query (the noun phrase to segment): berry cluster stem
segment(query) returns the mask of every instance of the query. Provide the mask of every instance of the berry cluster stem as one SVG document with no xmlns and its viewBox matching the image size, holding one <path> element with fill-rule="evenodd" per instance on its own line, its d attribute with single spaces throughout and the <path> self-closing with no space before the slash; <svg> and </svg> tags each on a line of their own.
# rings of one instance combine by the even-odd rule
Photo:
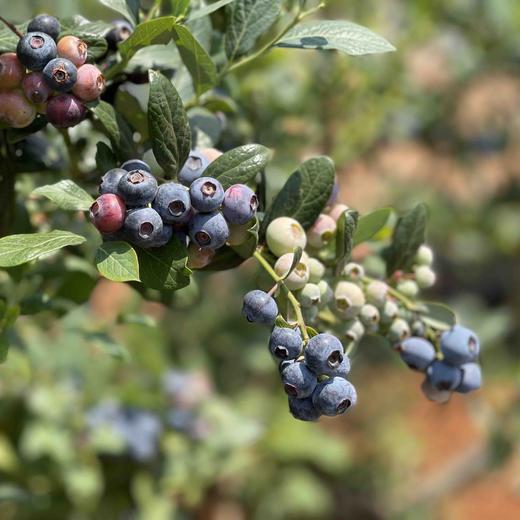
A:
<svg viewBox="0 0 520 520">
<path fill-rule="evenodd" d="M 15 25 L 9 22 L 4 18 L 1 15 L 0 17 L 0 21 L 4 23 L 9 29 L 21 39 L 23 36 L 23 34 L 17 29 Z"/>
<path fill-rule="evenodd" d="M 300 304 L 294 295 L 286 286 L 283 280 L 274 270 L 267 260 L 263 256 L 260 250 L 256 250 L 253 255 L 262 267 L 271 277 L 284 293 L 289 301 L 295 313 L 297 321 L 305 343 L 306 345 L 310 338 L 304 320 Z"/>
</svg>

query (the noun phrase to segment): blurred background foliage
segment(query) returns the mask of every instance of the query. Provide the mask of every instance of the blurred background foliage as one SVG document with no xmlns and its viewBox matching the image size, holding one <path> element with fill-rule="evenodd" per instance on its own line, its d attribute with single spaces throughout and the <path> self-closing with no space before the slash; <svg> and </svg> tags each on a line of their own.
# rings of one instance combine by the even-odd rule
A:
<svg viewBox="0 0 520 520">
<path fill-rule="evenodd" d="M 0 273 L 0 322 L 3 328 L 19 311 L 23 316 L 1 337 L 13 346 L 0 370 L 0 519 L 189 518 L 226 520 L 259 519 L 428 519 L 516 519 L 520 517 L 520 327 L 520 5 L 517 0 L 330 1 L 321 16 L 350 19 L 378 31 L 398 47 L 397 54 L 353 59 L 335 55 L 277 49 L 233 77 L 223 87 L 236 102 L 237 111 L 229 115 L 219 145 L 225 149 L 249 140 L 272 147 L 276 154 L 269 173 L 274 192 L 300 160 L 316 153 L 330 154 L 337 164 L 344 202 L 364 212 L 387 204 L 402 210 L 424 200 L 430 207 L 429 241 L 437 252 L 436 266 L 440 282 L 431 295 L 452 303 L 465 323 L 475 328 L 482 338 L 485 385 L 481 391 L 440 406 L 427 402 L 418 389 L 420 377 L 405 370 L 390 352 L 366 348 L 355 352 L 353 378 L 361 396 L 357 408 L 341 419 L 305 425 L 291 418 L 266 346 L 267 332 L 244 323 L 239 317 L 242 293 L 255 286 L 256 267 L 248 263 L 236 272 L 197 276 L 197 283 L 168 299 L 145 300 L 133 287 L 100 281 L 91 263 L 97 240 L 80 215 L 55 214 L 45 202 L 25 199 L 35 185 L 68 173 L 58 147 L 46 158 L 60 173 L 21 176 L 18 187 L 20 210 L 16 226 L 22 231 L 32 224 L 91 233 L 89 244 L 37 264 Z M 79 13 L 91 19 L 113 19 L 113 13 L 92 0 L 0 0 L 2 15 L 17 22 L 44 10 L 62 17 Z M 88 152 L 92 136 L 79 133 L 89 168 L 94 160 Z"/>
</svg>

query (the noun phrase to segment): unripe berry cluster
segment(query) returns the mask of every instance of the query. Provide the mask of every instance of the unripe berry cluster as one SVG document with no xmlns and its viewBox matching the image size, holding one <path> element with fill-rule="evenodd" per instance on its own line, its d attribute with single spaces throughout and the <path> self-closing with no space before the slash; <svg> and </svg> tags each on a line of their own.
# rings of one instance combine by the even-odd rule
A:
<svg viewBox="0 0 520 520">
<path fill-rule="evenodd" d="M 357 396 L 355 388 L 346 378 L 350 371 L 350 361 L 340 340 L 332 334 L 327 333 L 317 334 L 305 343 L 298 328 L 273 326 L 269 342 L 269 351 L 278 364 L 284 390 L 288 394 L 289 408 L 295 418 L 305 421 L 317 421 L 321 415 L 334 416 L 342 414 L 356 404 Z M 272 325 L 278 314 L 278 306 L 270 294 L 258 290 L 245 294 L 242 312 L 249 321 Z"/>
<path fill-rule="evenodd" d="M 13 128 L 25 128 L 33 122 L 38 113 L 45 114 L 49 122 L 60 129 L 78 125 L 84 118 L 87 111 L 85 103 L 97 100 L 105 89 L 105 80 L 100 70 L 94 65 L 86 63 L 88 55 L 88 47 L 86 43 L 75 36 L 68 35 L 58 39 L 61 29 L 59 21 L 55 18 L 47 15 L 39 15 L 30 22 L 26 34 L 20 37 L 16 53 L 5 53 L 0 56 L 0 120 Z"/>
<path fill-rule="evenodd" d="M 204 171 L 217 154 L 212 150 L 192 151 L 179 176 L 179 182 L 166 182 L 160 185 L 146 162 L 138 160 L 131 160 L 105 173 L 99 188 L 100 195 L 90 208 L 90 219 L 107 240 L 125 240 L 144 249 L 165 246 L 175 235 L 184 245 L 189 246 L 189 266 L 195 268 L 202 268 L 210 263 L 216 251 L 234 239 L 237 230 L 246 229 L 256 216 L 258 201 L 254 191 L 242 184 L 236 184 L 225 190 L 217 179 L 203 176 Z"/>
</svg>

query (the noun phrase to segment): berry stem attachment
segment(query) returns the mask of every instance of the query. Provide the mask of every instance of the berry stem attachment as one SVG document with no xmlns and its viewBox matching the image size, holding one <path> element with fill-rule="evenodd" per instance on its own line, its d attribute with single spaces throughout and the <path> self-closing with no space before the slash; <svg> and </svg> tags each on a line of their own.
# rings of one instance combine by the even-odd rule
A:
<svg viewBox="0 0 520 520">
<path fill-rule="evenodd" d="M 262 255 L 260 250 L 256 250 L 253 255 L 258 262 L 271 277 L 286 296 L 294 311 L 305 344 L 307 344 L 310 338 L 305 323 L 302 313 L 300 304 L 292 292 L 285 286 L 283 279 L 279 277 L 267 260 Z"/>
<path fill-rule="evenodd" d="M 21 39 L 24 35 L 17 29 L 15 25 L 9 22 L 4 18 L 1 15 L 0 17 L 0 21 L 4 23 L 9 29 Z"/>
<path fill-rule="evenodd" d="M 408 310 L 416 312 L 420 312 L 422 309 L 422 307 L 408 298 L 398 290 L 388 285 L 388 294 L 403 304 Z M 365 284 L 368 284 L 377 280 L 373 278 L 367 277 L 366 276 L 362 279 Z"/>
</svg>

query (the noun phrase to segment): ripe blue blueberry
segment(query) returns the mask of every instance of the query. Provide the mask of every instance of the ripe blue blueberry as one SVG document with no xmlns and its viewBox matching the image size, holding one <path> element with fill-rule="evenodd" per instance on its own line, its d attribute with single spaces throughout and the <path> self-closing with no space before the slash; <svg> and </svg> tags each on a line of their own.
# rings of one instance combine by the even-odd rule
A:
<svg viewBox="0 0 520 520">
<path fill-rule="evenodd" d="M 127 172 L 120 168 L 114 168 L 105 173 L 102 178 L 99 188 L 99 193 L 100 195 L 108 193 L 117 194 L 118 192 L 118 184 L 123 175 Z"/>
<path fill-rule="evenodd" d="M 161 232 L 159 236 L 155 239 L 153 243 L 150 247 L 158 248 L 167 245 L 171 240 L 174 232 L 172 226 L 163 222 L 163 227 Z"/>
<path fill-rule="evenodd" d="M 301 399 L 311 396 L 317 384 L 317 376 L 311 371 L 307 367 L 303 362 L 296 362 L 286 367 L 281 374 L 285 392 L 290 396 Z"/>
<path fill-rule="evenodd" d="M 134 170 L 140 170 L 145 171 L 149 173 L 152 173 L 151 167 L 144 161 L 137 159 L 131 159 L 122 164 L 121 167 L 124 171 L 130 172 Z"/>
<path fill-rule="evenodd" d="M 273 324 L 278 314 L 278 308 L 274 299 L 264 291 L 258 290 L 254 290 L 249 292 L 244 296 L 242 312 L 249 322 L 253 322 L 265 324 Z"/>
<path fill-rule="evenodd" d="M 136 245 L 145 248 L 156 247 L 156 245 L 161 239 L 163 231 L 163 223 L 159 214 L 151 208 L 141 208 L 128 212 L 124 226 L 125 231 L 131 242 Z"/>
<path fill-rule="evenodd" d="M 57 18 L 46 14 L 41 14 L 32 19 L 28 25 L 27 32 L 41 32 L 46 34 L 50 36 L 55 40 L 57 39 L 61 30 L 61 25 Z"/>
<path fill-rule="evenodd" d="M 442 361 L 434 361 L 427 369 L 427 376 L 432 386 L 438 390 L 452 391 L 460 385 L 462 378 L 462 372 L 460 368 L 448 364 Z"/>
<path fill-rule="evenodd" d="M 403 361 L 412 369 L 420 371 L 425 371 L 430 364 L 436 359 L 436 352 L 434 347 L 428 340 L 418 337 L 410 337 L 401 343 L 397 348 Z"/>
<path fill-rule="evenodd" d="M 440 390 L 434 387 L 431 382 L 427 376 L 424 380 L 421 385 L 421 390 L 425 396 L 429 400 L 440 404 L 448 402 L 452 396 L 452 392 L 448 390 Z"/>
<path fill-rule="evenodd" d="M 48 62 L 43 69 L 43 73 L 44 79 L 48 86 L 54 90 L 63 93 L 72 90 L 77 80 L 77 67 L 69 60 L 65 58 L 55 58 Z"/>
<path fill-rule="evenodd" d="M 188 187 L 197 179 L 201 177 L 209 165 L 209 162 L 205 155 L 196 150 L 192 150 L 189 156 L 179 174 L 178 177 L 179 182 Z"/>
<path fill-rule="evenodd" d="M 335 377 L 319 383 L 312 396 L 313 403 L 315 407 L 322 415 L 333 416 L 345 413 L 348 409 L 355 405 L 357 400 L 357 394 L 354 386 L 344 378 Z"/>
<path fill-rule="evenodd" d="M 235 184 L 226 190 L 222 205 L 222 211 L 227 221 L 236 225 L 242 225 L 248 223 L 255 215 L 258 208 L 258 198 L 252 189 L 242 184 Z"/>
<path fill-rule="evenodd" d="M 282 360 L 293 359 L 299 356 L 302 349 L 302 338 L 299 330 L 285 327 L 275 327 L 271 334 L 269 342 L 269 348 L 272 355 L 277 358 Z"/>
<path fill-rule="evenodd" d="M 444 356 L 445 361 L 453 365 L 459 365 L 473 361 L 478 357 L 480 346 L 478 338 L 473 331 L 459 325 L 455 325 L 452 329 L 443 333 L 441 337 L 441 350 Z"/>
<path fill-rule="evenodd" d="M 314 372 L 318 375 L 335 375 L 335 373 L 342 365 L 345 358 L 343 346 L 340 340 L 331 334 L 326 333 L 322 333 L 311 338 L 305 350 L 305 361 L 310 370 Z M 350 367 L 348 365 L 347 374 Z M 342 367 L 343 372 L 346 367 Z"/>
<path fill-rule="evenodd" d="M 300 399 L 289 396 L 288 400 L 289 404 L 289 409 L 294 418 L 299 420 L 306 421 L 317 421 L 321 415 L 315 407 L 311 398 Z"/>
<path fill-rule="evenodd" d="M 150 203 L 154 200 L 158 189 L 158 185 L 154 176 L 143 170 L 133 170 L 133 171 L 125 173 L 121 178 L 118 184 L 118 194 L 124 199 L 128 206 L 144 206 Z"/>
<path fill-rule="evenodd" d="M 467 393 L 476 390 L 480 388 L 482 383 L 482 377 L 481 370 L 480 366 L 476 363 L 466 363 L 461 366 L 462 374 L 462 378 L 461 382 L 454 391 L 461 393 Z"/>
<path fill-rule="evenodd" d="M 48 34 L 41 32 L 29 32 L 18 41 L 17 48 L 17 55 L 20 62 L 28 69 L 32 71 L 42 71 L 48 62 L 57 57 L 57 47 L 53 38 Z"/>
<path fill-rule="evenodd" d="M 189 223 L 189 232 L 191 240 L 200 248 L 218 249 L 225 244 L 229 236 L 229 228 L 222 214 L 217 211 L 212 213 L 200 213 L 195 215 Z"/>
<path fill-rule="evenodd" d="M 222 186 L 218 180 L 208 177 L 201 177 L 193 182 L 190 187 L 189 190 L 192 205 L 197 211 L 206 213 L 214 211 L 221 207 L 224 197 L 224 191 Z"/>
<path fill-rule="evenodd" d="M 169 182 L 159 186 L 156 196 L 151 206 L 161 215 L 164 222 L 172 224 L 184 224 L 188 222 L 192 214 L 190 198 L 187 188 L 182 185 L 177 183 Z"/>
<path fill-rule="evenodd" d="M 113 51 L 117 49 L 118 44 L 128 39 L 133 32 L 133 28 L 131 24 L 125 20 L 116 20 L 112 22 L 113 28 L 106 34 L 105 38 L 107 42 L 109 49 Z"/>
<path fill-rule="evenodd" d="M 290 365 L 296 362 L 296 360 L 294 359 L 287 359 L 282 361 L 281 361 L 278 366 L 279 372 L 280 374 Z"/>
</svg>

